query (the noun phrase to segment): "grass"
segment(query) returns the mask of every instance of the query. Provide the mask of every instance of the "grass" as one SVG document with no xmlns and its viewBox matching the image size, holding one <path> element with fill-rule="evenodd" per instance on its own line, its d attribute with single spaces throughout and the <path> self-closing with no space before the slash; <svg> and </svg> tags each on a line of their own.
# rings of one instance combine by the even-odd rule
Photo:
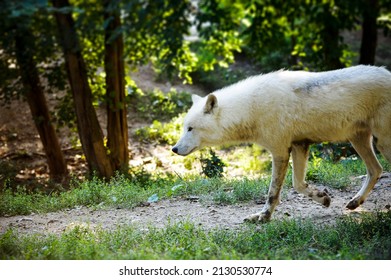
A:
<svg viewBox="0 0 391 280">
<path fill-rule="evenodd" d="M 174 197 L 200 196 L 201 200 L 212 201 L 218 203 L 234 203 L 248 201 L 266 193 L 267 189 L 267 179 L 257 180 L 242 179 L 236 180 L 221 179 L 217 178 L 207 179 L 197 176 L 184 179 L 170 176 L 155 177 L 157 178 L 149 177 L 144 173 L 140 172 L 137 179 L 118 174 L 108 182 L 95 177 L 90 180 L 82 181 L 74 181 L 70 190 L 66 192 L 54 193 L 47 195 L 39 192 L 33 193 L 26 192 L 23 188 L 19 187 L 16 192 L 6 189 L 0 197 L 0 216 L 9 215 L 23 215 L 33 213 L 42 213 L 72 208 L 79 206 L 85 206 L 93 209 L 109 207 L 130 208 L 137 206 L 141 203 L 146 202 L 152 197 L 159 199 Z"/>
<path fill-rule="evenodd" d="M 339 220 L 336 225 L 328 225 L 321 227 L 308 222 L 295 220 L 285 221 L 275 221 L 258 227 L 250 225 L 245 225 L 239 230 L 232 229 L 228 230 L 218 229 L 208 231 L 189 222 L 183 222 L 170 225 L 162 229 L 150 227 L 146 230 L 142 230 L 128 226 L 119 227 L 114 231 L 92 230 L 81 227 L 77 227 L 62 234 L 45 236 L 38 235 L 20 236 L 11 230 L 0 236 L 0 259 L 175 259 L 191 260 L 196 259 L 391 259 L 391 211 L 364 215 L 359 222 L 350 217 Z"/>
<path fill-rule="evenodd" d="M 74 180 L 69 191 L 63 192 L 54 192 L 49 195 L 39 192 L 28 192 L 20 185 L 15 192 L 7 186 L 0 196 L 0 216 L 9 215 L 23 215 L 33 213 L 42 213 L 83 206 L 94 208 L 116 207 L 125 208 L 132 208 L 146 201 L 153 196 L 155 200 L 177 197 L 199 196 L 201 200 L 221 204 L 232 204 L 261 199 L 266 196 L 270 179 L 270 171 L 266 171 L 263 176 L 252 178 L 204 178 L 198 175 L 190 175 L 184 178 L 169 174 L 150 174 L 142 169 L 132 169 L 130 175 L 118 174 L 108 181 L 103 180 L 96 177 L 84 181 Z M 366 174 L 365 166 L 361 160 L 352 158 L 335 163 L 317 158 L 309 162 L 307 179 L 311 182 L 336 188 L 343 188 L 359 182 L 352 181 L 352 177 Z M 292 172 L 290 168 L 284 184 L 288 187 L 292 187 Z M 390 164 L 381 158 L 379 158 L 385 170 L 391 170 Z"/>
</svg>

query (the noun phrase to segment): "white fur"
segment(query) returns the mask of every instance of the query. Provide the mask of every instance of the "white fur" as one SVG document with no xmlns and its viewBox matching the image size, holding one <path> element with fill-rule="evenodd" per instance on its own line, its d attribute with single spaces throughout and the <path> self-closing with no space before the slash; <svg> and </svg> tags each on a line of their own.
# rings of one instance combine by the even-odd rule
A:
<svg viewBox="0 0 391 280">
<path fill-rule="evenodd" d="M 204 98 L 193 97 L 194 104 L 184 120 L 184 133 L 172 150 L 181 155 L 186 155 L 205 146 L 220 145 L 230 143 L 254 142 L 268 149 L 273 155 L 273 177 L 269 192 L 269 200 L 262 212 L 251 217 L 250 220 L 268 221 L 276 205 L 287 166 L 290 152 L 292 153 L 295 177 L 294 185 L 297 190 L 308 195 L 325 206 L 329 205 L 330 199 L 326 194 L 305 183 L 304 179 L 309 143 L 326 141 L 335 142 L 351 142 L 368 166 L 368 181 L 347 206 L 351 209 L 358 207 L 364 200 L 380 174 L 381 168 L 373 154 L 371 144 L 373 134 L 378 140 L 378 147 L 387 159 L 391 161 L 391 74 L 385 68 L 361 65 L 344 69 L 319 73 L 299 71 L 280 71 L 252 77 L 213 93 Z"/>
</svg>

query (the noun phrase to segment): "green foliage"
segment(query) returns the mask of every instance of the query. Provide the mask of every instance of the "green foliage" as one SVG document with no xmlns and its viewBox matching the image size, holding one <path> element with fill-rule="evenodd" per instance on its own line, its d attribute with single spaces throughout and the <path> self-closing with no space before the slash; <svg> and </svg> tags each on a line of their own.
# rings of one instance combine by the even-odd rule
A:
<svg viewBox="0 0 391 280">
<path fill-rule="evenodd" d="M 193 79 L 198 83 L 211 92 L 222 88 L 254 75 L 259 74 L 260 68 L 253 65 L 250 57 L 245 57 L 243 60 L 251 62 L 243 62 L 246 64 L 242 66 L 239 60 L 237 54 L 235 58 L 237 64 L 241 65 L 241 66 L 237 67 L 233 66 L 229 68 L 220 66 L 219 65 L 215 66 L 213 71 L 207 71 L 202 69 L 198 69 L 193 75 Z M 196 48 L 195 52 L 200 56 L 201 55 L 198 51 L 196 43 Z"/>
<path fill-rule="evenodd" d="M 191 8 L 191 4 L 189 0 L 177 0 L 173 1 L 161 0 L 153 1 L 138 0 L 134 1 L 126 1 L 123 8 L 127 12 L 123 21 L 123 30 L 127 47 L 126 52 L 127 62 L 134 67 L 147 62 L 151 62 L 156 66 L 160 73 L 163 73 L 170 77 L 174 71 L 178 71 L 179 76 L 188 82 L 192 82 L 189 75 L 194 69 L 196 58 L 189 48 L 189 43 L 184 40 L 184 35 L 188 34 L 191 23 L 188 14 Z"/>
<path fill-rule="evenodd" d="M 186 81 L 191 82 L 191 73 L 197 70 L 208 71 L 217 68 L 225 68 L 234 61 L 235 54 L 243 50 L 265 69 L 273 70 L 284 67 L 313 68 L 323 69 L 333 67 L 332 63 L 350 65 L 352 53 L 344 43 L 341 36 L 327 37 L 330 30 L 351 30 L 355 28 L 357 18 L 366 6 L 354 1 L 332 1 L 310 0 L 290 1 L 250 0 L 199 1 L 194 21 L 191 16 L 195 8 L 190 0 L 160 1 L 133 0 L 131 1 L 111 1 L 108 9 L 125 11 L 122 15 L 123 25 L 116 30 L 108 42 L 121 35 L 125 41 L 125 57 L 128 65 L 135 67 L 151 62 L 159 72 L 171 77 L 175 72 Z M 92 91 L 98 100 L 103 101 L 105 76 L 101 69 L 103 60 L 104 40 L 104 32 L 111 19 L 103 20 L 103 5 L 91 5 L 90 1 L 79 0 L 71 1 L 72 7 L 57 10 L 50 6 L 48 1 L 32 0 L 20 1 L 3 1 L 0 8 L 2 14 L 0 28 L 3 35 L 0 43 L 3 51 L 0 55 L 1 97 L 5 101 L 22 92 L 20 83 L 15 83 L 19 75 L 14 56 L 14 36 L 20 28 L 28 28 L 34 36 L 34 42 L 27 42 L 33 52 L 43 78 L 48 81 L 47 92 L 55 92 L 66 88 L 63 67 L 64 60 L 58 55 L 58 45 L 56 41 L 57 30 L 52 12 L 70 13 L 74 16 L 79 34 L 84 58 L 88 67 L 88 74 Z M 192 25 L 196 26 L 200 40 L 196 51 L 192 51 L 192 43 L 184 39 Z M 381 15 L 379 25 L 388 27 L 389 0 L 384 0 L 379 2 Z M 330 62 L 334 58 L 339 61 Z"/>
<path fill-rule="evenodd" d="M 149 120 L 153 120 L 150 126 L 140 128 L 135 131 L 136 137 L 141 141 L 152 142 L 156 142 L 161 144 L 165 143 L 171 145 L 175 144 L 179 138 L 182 131 L 182 128 L 184 113 L 191 105 L 191 95 L 185 92 L 178 93 L 173 89 L 165 94 L 160 90 L 155 90 L 150 93 L 145 94 L 141 92 L 134 92 L 132 96 L 135 106 L 140 113 L 140 116 Z"/>
<path fill-rule="evenodd" d="M 20 98 L 24 93 L 24 88 L 21 82 L 20 76 L 21 72 L 16 62 L 15 41 L 16 35 L 22 32 L 27 32 L 31 34 L 31 38 L 26 38 L 25 44 L 29 46 L 29 50 L 34 54 L 35 63 L 39 65 L 39 71 L 41 76 L 45 81 L 44 85 L 46 93 L 55 93 L 60 90 L 64 90 L 66 86 L 62 64 L 58 56 L 58 47 L 55 36 L 57 30 L 55 24 L 50 15 L 51 12 L 46 1 L 34 0 L 18 1 L 2 1 L 0 4 L 0 30 L 3 35 L 0 40 L 0 48 L 2 51 L 0 54 L 0 101 L 8 102 L 15 98 Z"/>
<path fill-rule="evenodd" d="M 140 91 L 132 91 L 130 98 L 133 102 L 134 109 L 144 118 L 151 120 L 168 121 L 182 113 L 188 110 L 191 104 L 191 95 L 186 92 L 178 92 L 174 89 L 172 89 L 168 92 L 165 93 L 158 89 L 156 89 L 148 93 L 144 93 Z"/>
<path fill-rule="evenodd" d="M 72 228 L 57 236 L 53 235 L 45 236 L 36 235 L 26 236 L 19 236 L 16 232 L 9 230 L 0 236 L 0 259 L 154 259 L 188 260 L 199 259 L 324 259 L 389 259 L 391 255 L 391 211 L 362 215 L 359 221 L 352 218 L 345 218 L 338 221 L 336 225 L 329 224 L 321 226 L 306 222 L 296 220 L 276 221 L 266 224 L 259 228 L 244 225 L 237 229 L 217 229 L 206 230 L 189 222 L 172 223 L 162 229 L 151 226 L 146 230 L 130 226 L 121 226 L 114 230 L 108 231 L 80 226 Z"/>
<path fill-rule="evenodd" d="M 239 30 L 241 23 L 241 19 L 244 14 L 243 5 L 238 1 L 220 1 L 214 0 L 212 1 L 199 1 L 199 11 L 197 14 L 197 27 L 202 43 L 198 50 L 199 64 L 198 68 L 207 71 L 213 70 L 215 66 L 226 67 L 234 61 L 234 52 L 240 52 L 242 41 L 239 35 Z"/>
<path fill-rule="evenodd" d="M 152 124 L 148 127 L 144 127 L 136 130 L 135 134 L 140 141 L 155 142 L 162 144 L 165 143 L 171 145 L 175 144 L 178 140 L 180 136 L 182 131 L 183 119 L 184 115 L 182 114 L 177 117 L 173 118 L 169 123 L 163 123 L 155 119 Z"/>
<path fill-rule="evenodd" d="M 226 165 L 215 153 L 211 148 L 209 151 L 209 156 L 211 157 L 204 158 L 206 157 L 202 157 L 200 160 L 201 162 L 202 172 L 206 177 L 211 178 L 217 177 L 221 177 L 223 176 L 224 168 Z"/>
<path fill-rule="evenodd" d="M 378 19 L 378 21 L 379 25 L 383 27 L 385 37 L 386 35 L 387 37 L 391 29 L 391 13 L 388 14 L 385 14 L 380 16 Z"/>
</svg>

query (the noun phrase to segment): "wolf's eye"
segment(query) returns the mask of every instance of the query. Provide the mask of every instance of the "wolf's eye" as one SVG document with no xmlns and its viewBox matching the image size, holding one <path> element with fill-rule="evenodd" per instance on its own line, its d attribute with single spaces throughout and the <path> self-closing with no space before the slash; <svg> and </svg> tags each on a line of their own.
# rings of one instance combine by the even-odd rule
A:
<svg viewBox="0 0 391 280">
<path fill-rule="evenodd" d="M 193 130 L 193 127 L 189 127 L 188 129 L 188 133 L 189 132 Z"/>
</svg>

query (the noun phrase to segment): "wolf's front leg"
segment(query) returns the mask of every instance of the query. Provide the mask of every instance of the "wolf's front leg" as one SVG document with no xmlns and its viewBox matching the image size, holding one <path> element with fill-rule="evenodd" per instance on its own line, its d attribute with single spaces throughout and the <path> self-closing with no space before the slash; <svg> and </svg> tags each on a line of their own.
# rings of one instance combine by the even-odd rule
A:
<svg viewBox="0 0 391 280">
<path fill-rule="evenodd" d="M 272 165 L 272 180 L 269 188 L 267 200 L 261 212 L 250 216 L 244 219 L 249 222 L 259 222 L 263 223 L 269 221 L 274 211 L 276 206 L 280 203 L 280 195 L 287 169 L 289 160 L 289 152 L 286 156 L 273 156 Z"/>
</svg>

